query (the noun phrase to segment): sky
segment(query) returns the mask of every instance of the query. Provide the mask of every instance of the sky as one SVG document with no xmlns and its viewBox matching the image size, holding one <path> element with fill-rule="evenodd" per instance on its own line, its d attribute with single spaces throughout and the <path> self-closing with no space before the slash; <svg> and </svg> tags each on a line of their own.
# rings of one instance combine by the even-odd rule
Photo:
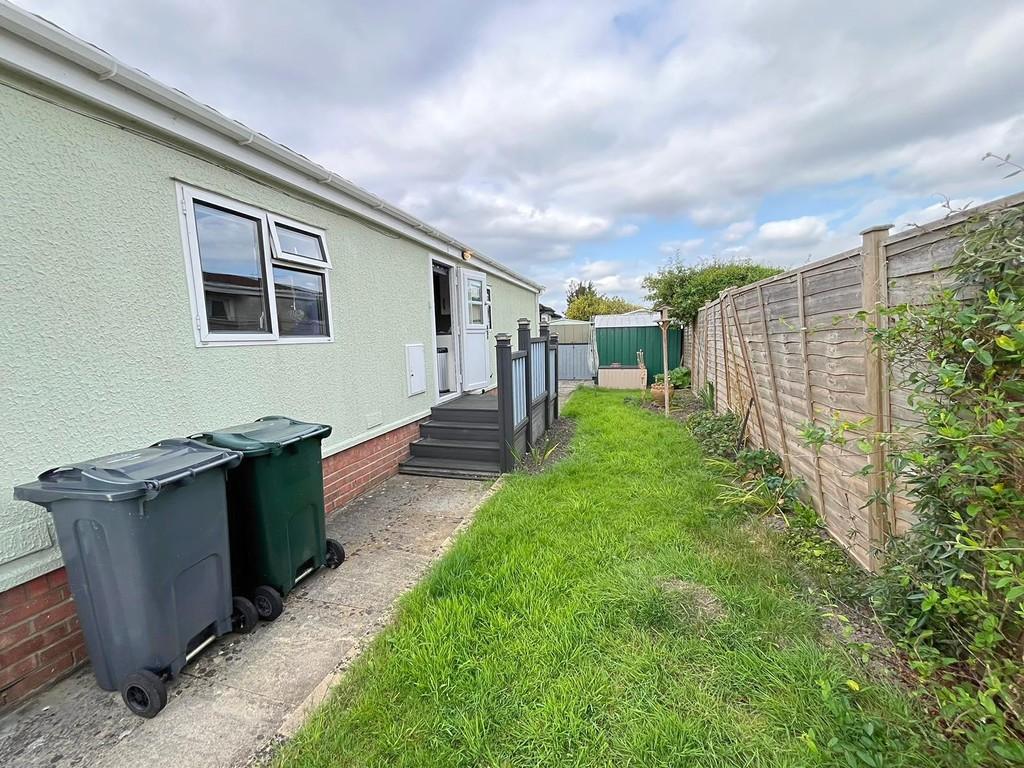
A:
<svg viewBox="0 0 1024 768">
<path fill-rule="evenodd" d="M 503 2 L 436 0 L 430 2 L 307 0 L 292 3 L 243 0 L 20 0 L 20 4 L 151 75 L 311 158 L 549 288 L 541 300 L 562 309 L 568 280 L 591 280 L 602 291 L 643 303 L 642 278 L 669 264 L 748 259 L 785 268 L 856 246 L 863 228 L 892 222 L 899 229 L 942 217 L 944 200 L 957 207 L 1024 190 L 1024 174 L 1010 179 L 986 153 L 1024 157 L 1024 3 L 1013 0 L 912 0 L 846 3 L 799 0 L 652 2 Z"/>
</svg>

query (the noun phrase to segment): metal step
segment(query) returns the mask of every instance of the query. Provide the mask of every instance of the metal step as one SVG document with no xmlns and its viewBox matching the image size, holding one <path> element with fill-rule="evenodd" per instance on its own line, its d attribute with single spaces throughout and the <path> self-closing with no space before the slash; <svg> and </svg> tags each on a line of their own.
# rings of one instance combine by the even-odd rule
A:
<svg viewBox="0 0 1024 768">
<path fill-rule="evenodd" d="M 499 447 L 497 443 L 488 443 L 476 441 L 462 441 L 423 437 L 410 444 L 411 456 L 422 457 L 449 458 L 455 460 L 482 461 L 498 463 L 499 459 Z"/>
<path fill-rule="evenodd" d="M 498 444 L 498 425 L 489 423 L 463 422 L 430 419 L 420 425 L 420 434 L 425 438 L 433 438 L 447 440 L 466 441 Z"/>
<path fill-rule="evenodd" d="M 398 472 L 406 474 L 468 479 L 491 479 L 497 477 L 500 473 L 500 468 L 496 462 L 457 460 L 414 456 L 400 463 Z"/>
</svg>

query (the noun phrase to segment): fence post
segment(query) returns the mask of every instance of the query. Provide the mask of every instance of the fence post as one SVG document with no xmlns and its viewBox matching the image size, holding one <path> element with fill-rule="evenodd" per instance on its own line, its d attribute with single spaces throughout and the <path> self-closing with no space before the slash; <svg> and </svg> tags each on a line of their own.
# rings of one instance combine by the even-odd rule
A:
<svg viewBox="0 0 1024 768">
<path fill-rule="evenodd" d="M 885 497 L 888 485 L 885 470 L 885 450 L 880 437 L 888 431 L 888 382 L 881 351 L 867 342 L 865 352 L 866 411 L 872 418 L 874 432 L 870 457 L 871 472 L 868 476 L 868 501 L 869 567 L 876 572 L 881 565 L 887 538 L 891 533 Z M 862 305 L 868 324 L 876 326 L 882 322 L 881 310 L 887 302 L 887 274 L 884 242 L 892 225 L 880 225 L 862 231 Z"/>
<path fill-rule="evenodd" d="M 527 452 L 532 446 L 533 423 L 532 406 L 532 363 L 530 351 L 530 321 L 526 318 L 519 318 L 518 323 L 518 350 L 526 352 L 525 362 L 526 396 L 527 425 L 526 440 Z"/>
<path fill-rule="evenodd" d="M 549 345 L 547 341 L 549 336 L 550 329 L 547 321 L 541 320 L 539 328 L 539 336 L 545 339 L 544 350 L 544 379 L 545 401 L 544 415 L 545 431 L 550 427 L 551 420 L 549 417 L 549 410 L 547 406 L 547 402 L 550 398 L 550 394 L 548 391 L 548 385 L 550 373 L 548 369 L 549 365 L 549 358 L 548 351 Z"/>
<path fill-rule="evenodd" d="M 554 385 L 553 420 L 559 419 L 559 406 L 560 402 L 559 389 L 559 357 L 558 352 L 559 338 L 557 333 L 549 335 L 549 345 L 554 351 L 553 358 L 554 362 L 553 381 Z"/>
<path fill-rule="evenodd" d="M 496 373 L 498 385 L 499 447 L 499 464 L 502 472 L 512 471 L 514 460 L 512 453 L 512 442 L 514 434 L 513 411 L 512 352 L 510 334 L 498 333 L 496 337 Z"/>
</svg>

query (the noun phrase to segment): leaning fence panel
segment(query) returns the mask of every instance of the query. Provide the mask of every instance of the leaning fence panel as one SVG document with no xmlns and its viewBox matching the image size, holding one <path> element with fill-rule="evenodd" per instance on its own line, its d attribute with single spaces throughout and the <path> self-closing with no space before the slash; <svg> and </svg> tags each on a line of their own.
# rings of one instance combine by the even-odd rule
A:
<svg viewBox="0 0 1024 768">
<path fill-rule="evenodd" d="M 879 553 L 889 536 L 904 533 L 913 523 L 912 502 L 892 479 L 883 477 L 877 467 L 863 471 L 872 458 L 851 447 L 824 446 L 819 452 L 811 449 L 802 435 L 808 424 L 823 426 L 835 419 L 861 426 L 850 431 L 851 443 L 897 427 L 913 427 L 918 418 L 908 404 L 908 393 L 897 386 L 902 372 L 889 370 L 870 346 L 861 313 L 875 313 L 878 307 L 926 303 L 935 285 L 947 283 L 959 243 L 957 226 L 979 210 L 1024 205 L 1024 195 L 1018 195 L 904 232 L 887 235 L 884 229 L 865 232 L 862 245 L 751 285 L 730 289 L 702 308 L 686 334 L 692 341 L 689 353 L 694 391 L 713 385 L 717 410 L 731 409 L 742 419 L 749 409 L 747 440 L 754 447 L 766 447 L 780 454 L 789 473 L 806 481 L 808 502 L 813 503 L 831 534 L 866 568 L 877 567 Z M 888 496 L 888 506 L 878 500 Z"/>
</svg>

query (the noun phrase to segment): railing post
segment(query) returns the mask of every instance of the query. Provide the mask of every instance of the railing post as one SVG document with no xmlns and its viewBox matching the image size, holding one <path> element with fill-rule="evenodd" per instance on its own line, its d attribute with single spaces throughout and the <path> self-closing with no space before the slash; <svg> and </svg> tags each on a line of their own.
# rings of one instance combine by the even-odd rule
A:
<svg viewBox="0 0 1024 768">
<path fill-rule="evenodd" d="M 557 334 L 549 334 L 549 343 L 554 352 L 553 358 L 554 362 L 553 380 L 554 386 L 554 396 L 553 419 L 556 420 L 559 418 L 559 359 L 558 350 L 559 338 Z"/>
<path fill-rule="evenodd" d="M 527 425 L 526 426 L 526 440 L 527 452 L 532 446 L 532 424 L 533 420 L 532 413 L 532 363 L 530 351 L 530 321 L 526 318 L 519 318 L 518 323 L 518 350 L 526 352 L 525 363 Z"/>
<path fill-rule="evenodd" d="M 496 334 L 496 365 L 499 426 L 499 464 L 502 472 L 512 471 L 514 460 L 512 449 L 512 442 L 514 437 L 513 408 L 513 386 L 511 338 L 509 334 Z"/>
<path fill-rule="evenodd" d="M 868 342 L 865 353 L 866 412 L 872 417 L 874 435 L 871 454 L 871 471 L 868 477 L 869 495 L 866 507 L 868 514 L 869 566 L 872 571 L 877 571 L 881 565 L 887 539 L 892 534 L 887 505 L 884 499 L 887 493 L 886 460 L 882 437 L 888 430 L 888 384 L 882 352 Z M 870 228 L 862 232 L 862 307 L 867 316 L 868 324 L 878 327 L 882 320 L 881 310 L 887 303 L 887 274 L 884 242 L 891 225 L 883 225 Z"/>
<path fill-rule="evenodd" d="M 544 354 L 543 353 L 545 403 L 544 412 L 544 419 L 545 433 L 549 428 L 553 419 L 549 417 L 549 413 L 548 402 L 551 398 L 548 388 L 550 373 L 548 369 L 549 363 L 549 345 L 548 340 L 550 331 L 548 322 L 544 320 L 540 321 L 539 334 L 545 341 L 543 346 Z"/>
</svg>

